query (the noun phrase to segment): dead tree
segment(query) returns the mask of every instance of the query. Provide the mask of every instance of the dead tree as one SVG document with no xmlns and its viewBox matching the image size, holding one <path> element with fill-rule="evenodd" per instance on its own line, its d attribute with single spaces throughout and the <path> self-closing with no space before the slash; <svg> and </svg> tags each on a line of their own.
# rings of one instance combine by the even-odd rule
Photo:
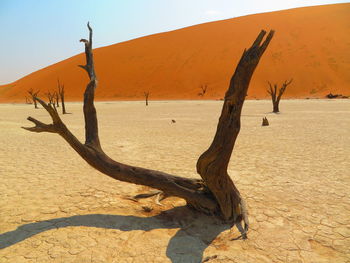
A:
<svg viewBox="0 0 350 263">
<path fill-rule="evenodd" d="M 55 106 L 54 95 L 55 94 L 49 91 L 45 94 L 48 99 L 49 103 L 49 105 L 51 105 Z"/>
<path fill-rule="evenodd" d="M 58 90 L 57 92 L 60 98 L 62 106 L 62 114 L 67 114 L 65 106 L 65 100 L 64 95 L 65 97 L 65 92 L 64 85 L 59 83 L 61 82 L 58 79 L 58 83 L 57 86 Z M 58 99 L 57 100 L 58 102 Z"/>
<path fill-rule="evenodd" d="M 32 101 L 29 99 L 31 98 L 29 98 L 26 96 L 25 95 L 26 104 L 32 104 Z"/>
<path fill-rule="evenodd" d="M 35 109 L 38 109 L 37 102 L 35 98 L 36 98 L 40 91 L 35 91 L 31 88 L 32 89 L 28 90 L 29 95 L 30 95 L 35 107 Z"/>
<path fill-rule="evenodd" d="M 292 78 L 289 82 L 285 81 L 282 85 L 282 87 L 278 90 L 277 84 L 272 85 L 269 81 L 268 84 L 269 84 L 269 88 L 267 91 L 270 95 L 272 99 L 273 107 L 273 111 L 274 113 L 278 113 L 279 111 L 279 103 L 281 98 L 287 87 L 292 81 L 293 80 Z"/>
<path fill-rule="evenodd" d="M 245 204 L 238 190 L 229 176 L 227 169 L 234 145 L 240 129 L 240 120 L 241 112 L 251 77 L 261 57 L 272 39 L 274 31 L 270 32 L 263 42 L 266 32 L 262 30 L 250 48 L 244 51 L 230 82 L 229 88 L 226 93 L 221 114 L 214 139 L 210 146 L 199 158 L 197 164 L 197 171 L 202 179 L 194 179 L 177 176 L 158 171 L 127 165 L 113 160 L 105 154 L 100 144 L 96 111 L 94 104 L 94 94 L 98 83 L 96 77 L 92 49 L 92 30 L 88 22 L 89 40 L 84 39 L 79 40 L 85 44 L 86 65 L 81 66 L 87 73 L 90 80 L 85 90 L 83 111 L 85 120 L 85 143 L 80 142 L 65 125 L 54 108 L 39 98 L 35 98 L 49 113 L 53 122 L 49 125 L 31 117 L 27 119 L 34 123 L 35 127 L 22 127 L 30 132 L 47 132 L 59 134 L 86 162 L 99 171 L 117 180 L 146 186 L 160 190 L 166 196 L 174 196 L 185 199 L 189 207 L 201 212 L 222 218 L 224 222 L 235 223 L 241 226 L 241 221 L 245 221 L 245 232 L 248 227 L 248 221 Z"/>
<path fill-rule="evenodd" d="M 204 96 L 207 90 L 207 85 L 202 85 L 200 86 L 201 92 L 197 94 L 200 96 Z"/>
<path fill-rule="evenodd" d="M 148 105 L 149 91 L 145 92 L 144 93 L 146 106 L 148 106 Z"/>
</svg>

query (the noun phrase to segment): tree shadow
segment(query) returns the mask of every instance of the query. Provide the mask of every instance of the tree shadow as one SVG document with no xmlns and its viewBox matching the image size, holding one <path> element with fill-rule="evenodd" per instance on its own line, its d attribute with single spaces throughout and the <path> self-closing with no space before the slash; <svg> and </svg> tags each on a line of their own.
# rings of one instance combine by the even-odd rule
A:
<svg viewBox="0 0 350 263">
<path fill-rule="evenodd" d="M 78 226 L 112 229 L 123 231 L 143 230 L 147 231 L 155 229 L 169 229 L 180 228 L 174 236 L 169 241 L 166 252 L 167 257 L 173 262 L 202 262 L 203 258 L 203 252 L 220 233 L 231 228 L 232 225 L 223 223 L 217 219 L 193 211 L 184 206 L 164 211 L 157 215 L 149 217 L 127 216 L 121 215 L 99 214 L 78 215 L 74 216 L 58 218 L 21 225 L 16 230 L 7 232 L 0 234 L 0 249 L 6 248 L 45 231 L 67 227 Z M 235 240 L 240 237 L 230 239 Z"/>
</svg>

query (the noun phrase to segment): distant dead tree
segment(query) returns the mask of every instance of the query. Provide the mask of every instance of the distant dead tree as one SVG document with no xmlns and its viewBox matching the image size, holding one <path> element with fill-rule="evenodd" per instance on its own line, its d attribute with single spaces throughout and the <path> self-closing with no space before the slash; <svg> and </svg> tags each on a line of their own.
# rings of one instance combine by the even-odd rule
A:
<svg viewBox="0 0 350 263">
<path fill-rule="evenodd" d="M 145 92 L 144 93 L 146 106 L 148 106 L 148 105 L 149 91 Z"/>
<path fill-rule="evenodd" d="M 84 104 L 83 108 L 85 124 L 85 143 L 80 142 L 65 125 L 53 107 L 39 98 L 35 98 L 47 111 L 51 117 L 52 123 L 46 124 L 31 117 L 27 119 L 34 123 L 35 127 L 24 127 L 27 131 L 57 133 L 88 163 L 97 170 L 117 180 L 146 186 L 157 189 L 165 196 L 175 196 L 186 200 L 187 206 L 200 212 L 221 218 L 225 223 L 235 224 L 241 230 L 242 236 L 245 239 L 248 228 L 248 221 L 246 205 L 228 173 L 227 169 L 237 136 L 240 130 L 240 118 L 243 105 L 251 77 L 275 32 L 271 31 L 263 41 L 266 32 L 262 30 L 250 48 L 244 51 L 230 82 L 225 98 L 214 138 L 209 148 L 199 157 L 196 167 L 201 179 L 196 179 L 177 176 L 154 170 L 128 165 L 112 160 L 103 150 L 101 146 L 98 131 L 98 123 L 94 101 L 94 96 L 97 85 L 92 48 L 92 29 L 88 22 L 89 40 L 84 39 L 80 40 L 85 44 L 86 65 L 81 67 L 87 72 L 90 80 L 86 87 L 84 95 Z M 245 225 L 243 230 L 242 221 Z"/>
<path fill-rule="evenodd" d="M 38 109 L 37 102 L 35 98 L 36 98 L 40 91 L 38 90 L 39 91 L 34 91 L 32 88 L 28 90 L 29 95 L 30 95 L 35 107 L 35 109 Z"/>
<path fill-rule="evenodd" d="M 61 82 L 58 79 L 58 83 L 57 86 L 58 90 L 57 92 L 60 98 L 62 106 L 62 114 L 67 114 L 65 106 L 65 92 L 64 85 L 59 83 Z"/>
<path fill-rule="evenodd" d="M 207 85 L 205 84 L 206 85 L 202 85 L 200 86 L 201 92 L 197 94 L 199 95 L 197 96 L 204 96 L 207 90 Z"/>
<path fill-rule="evenodd" d="M 270 95 L 272 99 L 273 107 L 273 111 L 274 113 L 278 113 L 279 111 L 279 103 L 281 98 L 287 87 L 292 81 L 293 80 L 292 78 L 289 82 L 285 81 L 280 89 L 278 89 L 277 84 L 272 85 L 269 81 L 268 84 L 269 84 L 269 88 L 267 91 Z"/>
<path fill-rule="evenodd" d="M 25 95 L 26 104 L 32 104 L 32 101 L 29 99 L 31 98 L 29 98 L 26 96 Z"/>
<path fill-rule="evenodd" d="M 50 105 L 53 104 L 51 105 L 55 106 L 55 102 L 54 99 L 55 101 L 54 94 L 54 93 L 49 91 L 46 93 L 45 94 L 48 99 Z"/>
</svg>

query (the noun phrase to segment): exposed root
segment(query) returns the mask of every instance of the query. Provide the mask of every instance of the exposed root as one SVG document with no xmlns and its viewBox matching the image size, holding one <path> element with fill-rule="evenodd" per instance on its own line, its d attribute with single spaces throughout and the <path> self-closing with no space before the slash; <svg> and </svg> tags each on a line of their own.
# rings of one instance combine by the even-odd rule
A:
<svg viewBox="0 0 350 263">
<path fill-rule="evenodd" d="M 159 202 L 165 199 L 167 197 L 169 197 L 165 195 L 164 192 L 160 192 L 162 193 L 158 193 L 156 197 L 155 203 L 158 205 L 162 206 L 163 205 Z"/>
<path fill-rule="evenodd" d="M 245 201 L 241 197 L 241 201 L 240 203 L 241 209 L 242 219 L 244 223 L 244 228 L 245 236 L 249 228 L 249 224 L 248 213 Z"/>
<path fill-rule="evenodd" d="M 239 237 L 231 239 L 231 241 L 233 240 L 237 240 L 242 238 L 244 240 L 248 238 L 247 235 L 247 234 L 249 227 L 248 213 L 245 201 L 241 198 L 241 200 L 239 204 L 238 211 L 236 211 L 238 215 L 237 219 L 235 220 L 235 224 L 237 228 L 241 234 Z M 242 224 L 242 220 L 244 223 L 244 229 L 242 225 Z"/>
<path fill-rule="evenodd" d="M 136 195 L 133 197 L 131 198 L 137 201 L 139 199 L 148 198 L 154 196 L 156 196 L 155 203 L 158 205 L 162 206 L 163 205 L 159 202 L 161 201 L 168 197 L 170 197 L 163 192 L 163 191 L 158 190 L 154 190 L 147 193 L 145 193 Z"/>
</svg>

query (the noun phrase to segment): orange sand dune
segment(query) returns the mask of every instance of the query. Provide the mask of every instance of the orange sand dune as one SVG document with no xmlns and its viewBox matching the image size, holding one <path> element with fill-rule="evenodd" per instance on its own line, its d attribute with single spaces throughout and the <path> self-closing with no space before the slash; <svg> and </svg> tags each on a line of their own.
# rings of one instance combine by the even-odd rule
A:
<svg viewBox="0 0 350 263">
<path fill-rule="evenodd" d="M 223 97 L 234 69 L 244 49 L 250 45 L 261 29 L 275 29 L 276 34 L 254 74 L 248 94 L 249 98 L 266 98 L 267 80 L 280 83 L 293 77 L 293 83 L 288 87 L 285 96 L 290 98 L 315 97 L 322 97 L 330 92 L 350 95 L 350 3 L 293 9 L 247 16 L 203 24 L 149 36 L 97 49 L 94 51 L 96 70 L 99 80 L 99 86 L 97 90 L 97 100 L 128 100 L 143 99 L 143 91 L 150 91 L 150 99 L 199 99 L 200 85 L 208 85 L 204 99 L 218 99 Z M 56 88 L 57 77 L 65 84 L 67 100 L 80 100 L 88 80 L 85 72 L 76 65 L 85 63 L 83 53 L 30 74 L 11 84 L 0 86 L 0 102 L 23 102 L 26 91 L 31 88 L 40 90 L 42 94 Z"/>
</svg>

